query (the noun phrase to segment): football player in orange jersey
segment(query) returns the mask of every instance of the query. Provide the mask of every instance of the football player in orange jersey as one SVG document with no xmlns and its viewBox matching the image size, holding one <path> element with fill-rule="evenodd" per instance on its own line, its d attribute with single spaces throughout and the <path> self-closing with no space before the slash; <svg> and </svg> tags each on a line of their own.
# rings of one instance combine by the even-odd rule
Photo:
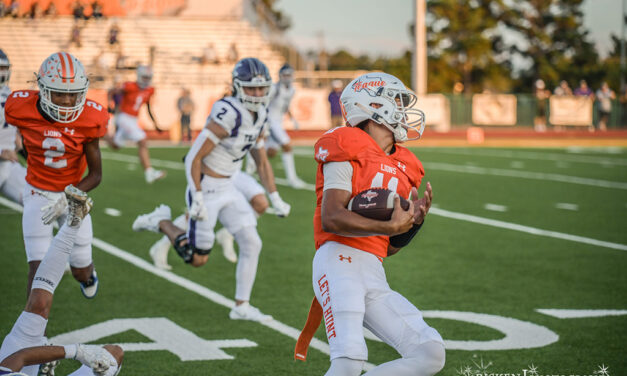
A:
<svg viewBox="0 0 627 376">
<path fill-rule="evenodd" d="M 99 140 L 105 133 L 109 116 L 105 107 L 86 98 L 89 80 L 83 66 L 77 58 L 65 52 L 59 52 L 51 55 L 43 62 L 37 75 L 39 91 L 27 90 L 14 91 L 7 100 L 5 107 L 5 115 L 8 123 L 18 128 L 28 153 L 26 183 L 23 198 L 24 210 L 22 219 L 25 248 L 29 265 L 28 292 L 30 291 L 33 278 L 41 261 L 45 255 L 53 238 L 53 223 L 63 224 L 67 211 L 67 200 L 63 192 L 65 187 L 71 184 L 86 192 L 92 190 L 100 183 L 102 170 Z M 88 298 L 93 298 L 97 292 L 98 281 L 92 260 L 91 242 L 93 237 L 91 219 L 89 215 L 83 221 L 76 237 L 70 259 L 70 264 L 74 278 L 79 281 L 83 294 Z"/>
<path fill-rule="evenodd" d="M 424 175 L 422 164 L 409 150 L 397 144 L 406 140 L 420 138 L 424 125 L 424 114 L 413 107 L 417 97 L 395 77 L 384 73 L 368 73 L 352 81 L 342 92 L 341 101 L 344 116 L 348 126 L 331 129 L 315 144 L 315 157 L 319 165 L 316 182 L 317 205 L 314 217 L 314 234 L 317 251 L 314 257 L 312 281 L 315 294 L 308 320 L 295 349 L 295 359 L 305 360 L 307 346 L 320 322 L 324 322 L 330 349 L 331 365 L 325 376 L 356 376 L 361 374 L 363 364 L 367 359 L 367 350 L 362 327 L 367 328 L 397 351 L 402 358 L 377 366 L 365 374 L 369 376 L 385 375 L 422 376 L 434 375 L 443 368 L 445 356 L 443 341 L 438 332 L 426 324 L 417 308 L 388 285 L 383 266 L 383 259 L 408 244 L 422 225 L 431 205 L 432 189 L 428 182 L 424 197 L 419 199 L 417 189 Z M 372 220 L 347 210 L 348 201 L 359 192 L 372 187 L 383 187 L 411 200 L 408 211 L 403 210 L 397 197 L 391 219 L 387 221 Z"/>
<path fill-rule="evenodd" d="M 150 102 L 155 90 L 151 85 L 153 73 L 151 67 L 143 65 L 137 67 L 137 82 L 125 82 L 120 89 L 114 89 L 109 92 L 110 103 L 113 103 L 113 97 L 117 94 L 121 94 L 122 98 L 119 107 L 119 111 L 115 116 L 116 131 L 112 141 L 107 140 L 112 147 L 116 149 L 122 146 L 125 141 L 129 140 L 137 143 L 139 159 L 144 169 L 146 182 L 151 183 L 162 178 L 166 175 L 165 171 L 155 169 L 151 167 L 149 153 L 146 142 L 146 133 L 139 127 L 137 118 L 141 107 L 145 102 L 148 113 L 156 129 L 160 131 L 150 106 Z"/>
</svg>

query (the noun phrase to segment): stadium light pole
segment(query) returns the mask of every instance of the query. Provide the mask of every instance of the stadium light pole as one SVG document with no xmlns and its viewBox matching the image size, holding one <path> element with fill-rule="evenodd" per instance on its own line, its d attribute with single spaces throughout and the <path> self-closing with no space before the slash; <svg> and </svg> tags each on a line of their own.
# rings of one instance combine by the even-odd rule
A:
<svg viewBox="0 0 627 376">
<path fill-rule="evenodd" d="M 426 95 L 427 91 L 427 52 L 426 29 L 426 0 L 415 0 L 414 45 L 414 51 L 412 65 L 412 85 L 414 90 L 419 96 Z"/>
</svg>

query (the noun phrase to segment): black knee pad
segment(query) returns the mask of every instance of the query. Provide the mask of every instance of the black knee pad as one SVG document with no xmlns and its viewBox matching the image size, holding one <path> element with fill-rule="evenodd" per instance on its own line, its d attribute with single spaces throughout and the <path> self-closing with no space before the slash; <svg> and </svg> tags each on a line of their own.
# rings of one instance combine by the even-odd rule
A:
<svg viewBox="0 0 627 376">
<path fill-rule="evenodd" d="M 193 254 L 208 255 L 211 251 L 211 249 L 200 249 L 192 246 L 189 242 L 187 234 L 183 233 L 175 238 L 173 246 L 179 256 L 183 259 L 185 263 L 191 263 L 193 259 Z"/>
</svg>

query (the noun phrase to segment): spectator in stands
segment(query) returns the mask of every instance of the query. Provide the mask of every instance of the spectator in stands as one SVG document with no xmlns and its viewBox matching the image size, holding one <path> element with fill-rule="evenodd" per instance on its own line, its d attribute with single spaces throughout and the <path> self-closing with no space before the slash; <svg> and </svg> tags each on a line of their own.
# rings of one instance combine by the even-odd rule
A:
<svg viewBox="0 0 627 376">
<path fill-rule="evenodd" d="M 81 29 L 77 22 L 75 22 L 71 30 L 70 40 L 69 45 L 74 45 L 78 48 L 82 48 L 81 37 Z"/>
<path fill-rule="evenodd" d="M 218 57 L 213 43 L 209 43 L 203 50 L 200 60 L 200 64 L 205 65 L 209 63 L 212 64 L 219 64 L 220 62 Z"/>
<path fill-rule="evenodd" d="M 51 1 L 48 6 L 44 13 L 45 16 L 53 18 L 57 16 L 58 14 L 58 12 L 55 3 L 52 1 Z"/>
<path fill-rule="evenodd" d="M 190 124 L 191 122 L 191 115 L 194 111 L 195 105 L 190 95 L 190 90 L 183 88 L 181 96 L 177 99 L 177 107 L 180 113 L 181 137 L 181 141 L 190 141 L 192 140 Z M 187 135 L 187 139 L 186 139 L 185 135 Z"/>
<path fill-rule="evenodd" d="M 331 127 L 334 128 L 343 125 L 343 118 L 341 110 L 340 101 L 340 97 L 343 89 L 343 85 L 341 80 L 334 80 L 331 82 L 332 90 L 328 97 L 328 100 L 330 104 L 331 120 Z"/>
<path fill-rule="evenodd" d="M 534 94 L 536 101 L 536 114 L 534 118 L 534 129 L 539 132 L 543 132 L 546 131 L 546 117 L 547 101 L 551 94 L 549 90 L 546 90 L 545 84 L 542 79 L 538 79 L 535 83 L 535 89 Z"/>
<path fill-rule="evenodd" d="M 603 82 L 601 88 L 597 91 L 596 96 L 598 102 L 597 106 L 599 118 L 598 125 L 599 130 L 606 131 L 610 116 L 612 108 L 612 102 L 616 97 L 615 92 L 609 88 L 608 82 Z"/>
<path fill-rule="evenodd" d="M 33 2 L 31 5 L 28 15 L 28 17 L 32 20 L 39 18 L 41 18 L 42 14 L 42 11 L 40 6 L 38 2 Z"/>
<path fill-rule="evenodd" d="M 5 1 L 0 1 L 0 18 L 4 18 L 3 17 L 8 14 L 8 10 L 7 5 L 3 2 Z"/>
<path fill-rule="evenodd" d="M 577 96 L 594 97 L 594 92 L 590 89 L 585 80 L 581 80 L 580 83 L 579 87 L 574 90 L 574 95 Z"/>
<path fill-rule="evenodd" d="M 120 29 L 117 23 L 115 21 L 110 28 L 108 34 L 108 43 L 111 48 L 115 47 L 119 48 L 120 44 L 119 39 Z"/>
<path fill-rule="evenodd" d="M 94 0 L 91 5 L 92 9 L 92 17 L 98 20 L 102 18 L 103 18 L 103 8 L 99 1 L 98 0 Z"/>
<path fill-rule="evenodd" d="M 78 20 L 85 19 L 85 11 L 84 6 L 80 0 L 75 0 L 72 5 L 72 14 L 75 20 Z"/>
<path fill-rule="evenodd" d="M 236 44 L 233 41 L 230 46 L 227 56 L 227 62 L 231 64 L 233 64 L 239 60 L 239 55 Z"/>
<path fill-rule="evenodd" d="M 20 15 L 20 6 L 19 1 L 15 0 L 11 0 L 11 2 L 9 6 L 8 13 L 11 17 L 16 18 L 18 18 Z"/>
<path fill-rule="evenodd" d="M 573 95 L 571 88 L 570 88 L 568 83 L 566 80 L 562 80 L 559 85 L 559 86 L 554 89 L 554 94 L 558 96 L 569 96 Z"/>
</svg>

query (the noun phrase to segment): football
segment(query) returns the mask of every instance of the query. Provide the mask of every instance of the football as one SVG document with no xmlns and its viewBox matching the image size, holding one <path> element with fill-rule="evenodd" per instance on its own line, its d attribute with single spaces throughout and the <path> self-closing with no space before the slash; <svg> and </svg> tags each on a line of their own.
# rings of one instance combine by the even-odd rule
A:
<svg viewBox="0 0 627 376">
<path fill-rule="evenodd" d="M 348 210 L 352 211 L 367 218 L 378 220 L 388 220 L 391 218 L 394 207 L 394 198 L 399 195 L 390 190 L 382 188 L 371 188 L 360 192 L 351 199 L 348 204 Z M 401 206 L 406 211 L 409 207 L 409 201 L 400 196 Z"/>
</svg>

